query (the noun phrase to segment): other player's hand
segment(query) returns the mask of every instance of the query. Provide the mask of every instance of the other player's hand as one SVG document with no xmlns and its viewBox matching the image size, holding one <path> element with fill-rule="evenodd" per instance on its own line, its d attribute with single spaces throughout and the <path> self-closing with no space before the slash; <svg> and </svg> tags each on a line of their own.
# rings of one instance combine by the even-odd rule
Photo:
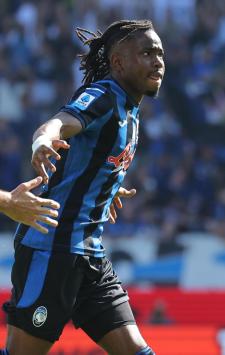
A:
<svg viewBox="0 0 225 355">
<path fill-rule="evenodd" d="M 54 164 L 52 164 L 49 158 L 52 157 L 56 159 L 56 160 L 60 160 L 61 158 L 60 154 L 56 152 L 61 148 L 65 149 L 69 149 L 69 145 L 65 140 L 55 139 L 56 140 L 49 141 L 49 145 L 45 144 L 40 145 L 33 153 L 31 162 L 34 168 L 38 175 L 40 175 L 43 179 L 43 181 L 46 185 L 48 182 L 48 178 L 47 169 L 50 169 L 53 173 L 57 170 Z"/>
<path fill-rule="evenodd" d="M 110 223 L 114 224 L 116 222 L 117 216 L 116 207 L 120 209 L 123 207 L 121 199 L 121 197 L 124 198 L 129 198 L 133 197 L 136 193 L 136 190 L 134 189 L 128 190 L 124 188 L 120 187 L 111 204 L 109 208 L 109 219 Z"/>
<path fill-rule="evenodd" d="M 35 195 L 29 191 L 40 185 L 42 181 L 42 177 L 38 177 L 25 183 L 20 184 L 17 188 L 10 192 L 8 205 L 5 214 L 12 219 L 18 222 L 20 222 L 33 227 L 43 233 L 48 233 L 48 229 L 39 224 L 40 221 L 50 226 L 56 227 L 58 223 L 54 218 L 58 218 L 58 213 L 57 211 L 60 207 L 59 203 L 53 200 L 48 199 L 44 199 Z"/>
</svg>

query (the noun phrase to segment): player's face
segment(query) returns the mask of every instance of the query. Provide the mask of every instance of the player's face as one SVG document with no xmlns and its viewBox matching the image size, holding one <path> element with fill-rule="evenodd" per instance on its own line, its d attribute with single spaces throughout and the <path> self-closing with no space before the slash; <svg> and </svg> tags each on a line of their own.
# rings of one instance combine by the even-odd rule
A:
<svg viewBox="0 0 225 355">
<path fill-rule="evenodd" d="M 121 82 L 127 90 L 139 102 L 143 95 L 153 96 L 157 95 L 164 75 L 165 67 L 163 57 L 164 54 L 162 44 L 160 39 L 154 30 L 148 30 L 144 32 L 140 32 L 132 39 L 123 43 L 124 50 L 121 63 L 120 78 Z"/>
</svg>

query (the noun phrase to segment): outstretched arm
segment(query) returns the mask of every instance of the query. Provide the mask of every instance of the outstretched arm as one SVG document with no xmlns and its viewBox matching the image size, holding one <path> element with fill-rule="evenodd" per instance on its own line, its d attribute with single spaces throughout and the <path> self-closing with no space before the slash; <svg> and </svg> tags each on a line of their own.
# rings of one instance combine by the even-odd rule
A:
<svg viewBox="0 0 225 355">
<path fill-rule="evenodd" d="M 79 120 L 73 116 L 65 112 L 60 112 L 50 120 L 45 123 L 34 133 L 33 137 L 33 141 L 32 150 L 33 148 L 32 164 L 38 175 L 42 176 L 44 183 L 48 183 L 48 175 L 45 169 L 49 169 L 53 172 L 55 172 L 55 167 L 48 158 L 52 157 L 58 160 L 62 157 L 56 151 L 61 148 L 67 149 L 70 147 L 64 139 L 69 138 L 77 134 L 82 130 L 82 126 Z"/>
<path fill-rule="evenodd" d="M 20 222 L 33 227 L 43 233 L 48 233 L 48 229 L 37 222 L 43 222 L 48 225 L 55 227 L 58 225 L 57 221 L 49 217 L 57 218 L 58 214 L 57 209 L 61 206 L 53 200 L 48 199 L 44 199 L 34 195 L 34 194 L 29 191 L 40 185 L 43 179 L 40 176 L 36 178 L 25 183 L 20 184 L 17 188 L 10 192 L 0 190 L 0 212 L 4 213 L 7 216 L 15 221 Z"/>
</svg>

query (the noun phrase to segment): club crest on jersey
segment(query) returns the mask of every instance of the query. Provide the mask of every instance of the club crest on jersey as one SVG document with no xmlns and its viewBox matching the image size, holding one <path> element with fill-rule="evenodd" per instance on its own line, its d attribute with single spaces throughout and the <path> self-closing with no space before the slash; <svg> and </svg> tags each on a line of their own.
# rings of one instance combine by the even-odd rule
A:
<svg viewBox="0 0 225 355">
<path fill-rule="evenodd" d="M 33 325 L 36 327 L 41 327 L 45 322 L 47 318 L 47 311 L 46 307 L 42 306 L 39 306 L 35 311 L 33 315 L 32 322 L 33 320 Z"/>
<path fill-rule="evenodd" d="M 75 100 L 74 105 L 75 106 L 82 110 L 85 110 L 91 103 L 95 98 L 96 100 L 96 97 L 92 95 L 85 92 L 83 93 Z"/>
<path fill-rule="evenodd" d="M 109 156 L 107 160 L 109 163 L 113 163 L 116 168 L 121 168 L 125 171 L 127 170 L 132 161 L 134 156 L 134 151 L 132 154 L 131 151 L 131 143 L 129 143 L 126 147 L 121 153 L 121 154 L 116 157 L 112 156 Z"/>
</svg>

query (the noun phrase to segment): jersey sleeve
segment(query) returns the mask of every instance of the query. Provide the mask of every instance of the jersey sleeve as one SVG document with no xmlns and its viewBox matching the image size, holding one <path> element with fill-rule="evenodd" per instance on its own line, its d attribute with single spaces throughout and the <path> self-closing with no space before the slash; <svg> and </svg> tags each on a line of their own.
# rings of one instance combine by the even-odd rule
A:
<svg viewBox="0 0 225 355">
<path fill-rule="evenodd" d="M 81 124 L 83 129 L 87 128 L 94 120 L 99 119 L 109 112 L 113 107 L 113 101 L 110 94 L 106 88 L 100 85 L 98 86 L 88 87 L 84 87 L 77 91 L 69 102 L 60 109 L 60 112 L 66 112 L 70 114 L 79 120 Z"/>
</svg>

